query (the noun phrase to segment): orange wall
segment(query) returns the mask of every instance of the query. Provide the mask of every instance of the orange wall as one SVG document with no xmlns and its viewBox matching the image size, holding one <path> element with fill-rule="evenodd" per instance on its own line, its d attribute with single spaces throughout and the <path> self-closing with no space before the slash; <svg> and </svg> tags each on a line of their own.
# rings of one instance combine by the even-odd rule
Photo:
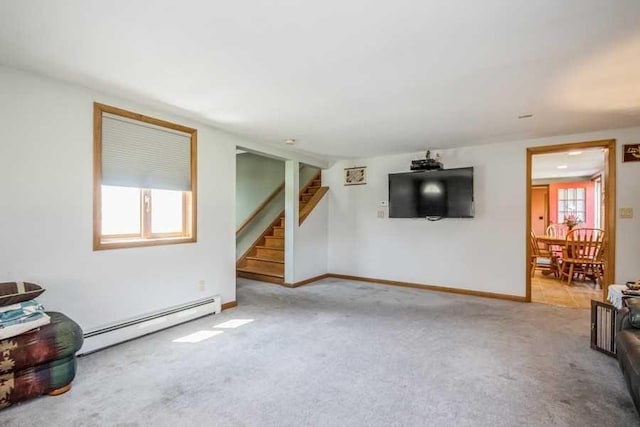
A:
<svg viewBox="0 0 640 427">
<path fill-rule="evenodd" d="M 594 228 L 595 188 L 593 181 L 579 181 L 577 182 L 565 182 L 557 184 L 549 184 L 549 191 L 550 213 L 550 223 L 561 223 L 565 218 L 558 218 L 558 189 L 581 188 L 586 188 L 586 218 L 583 218 L 583 226 L 589 228 Z"/>
</svg>

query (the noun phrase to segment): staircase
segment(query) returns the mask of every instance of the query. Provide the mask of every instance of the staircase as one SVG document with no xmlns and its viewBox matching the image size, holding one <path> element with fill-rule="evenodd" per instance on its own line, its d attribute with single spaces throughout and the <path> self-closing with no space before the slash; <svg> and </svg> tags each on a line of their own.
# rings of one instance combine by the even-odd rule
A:
<svg viewBox="0 0 640 427">
<path fill-rule="evenodd" d="M 285 216 L 283 211 L 279 216 L 265 231 L 237 263 L 237 276 L 250 279 L 280 284 L 284 284 L 284 226 Z M 328 187 L 321 187 L 321 174 L 319 171 L 300 192 L 299 201 L 299 223 L 301 224 L 328 190 Z"/>
</svg>

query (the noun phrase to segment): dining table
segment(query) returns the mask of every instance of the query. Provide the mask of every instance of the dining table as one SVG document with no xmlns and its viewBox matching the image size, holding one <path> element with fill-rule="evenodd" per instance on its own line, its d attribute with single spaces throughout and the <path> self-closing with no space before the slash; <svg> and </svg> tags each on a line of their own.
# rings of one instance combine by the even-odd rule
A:
<svg viewBox="0 0 640 427">
<path fill-rule="evenodd" d="M 562 237 L 550 236 L 543 235 L 541 236 L 536 236 L 538 243 L 546 245 L 553 253 L 555 253 L 561 264 L 563 256 L 569 256 L 566 252 L 567 245 L 567 241 L 566 237 Z M 588 277 L 595 281 L 595 277 L 590 274 L 586 274 L 586 277 Z"/>
<path fill-rule="evenodd" d="M 536 236 L 537 241 L 540 243 L 552 246 L 556 246 L 565 247 L 566 245 L 566 238 L 564 237 L 548 236 L 544 235 L 542 236 Z"/>
</svg>

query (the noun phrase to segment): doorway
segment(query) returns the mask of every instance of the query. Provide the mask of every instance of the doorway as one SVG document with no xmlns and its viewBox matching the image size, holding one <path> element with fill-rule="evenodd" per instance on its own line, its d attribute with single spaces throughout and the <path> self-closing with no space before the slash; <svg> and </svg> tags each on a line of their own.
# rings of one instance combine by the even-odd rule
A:
<svg viewBox="0 0 640 427">
<path fill-rule="evenodd" d="M 615 140 L 604 140 L 527 148 L 527 181 L 526 255 L 527 259 L 526 300 L 573 307 L 590 307 L 590 299 L 601 300 L 606 298 L 609 285 L 614 283 L 615 273 L 615 181 L 616 171 Z M 553 241 L 550 235 L 563 239 L 575 220 L 578 228 L 604 230 L 603 259 L 603 278 L 597 284 L 590 280 L 588 274 L 557 278 L 555 268 L 562 269 L 562 245 L 549 245 L 545 241 Z M 542 252 L 552 264 L 549 268 L 532 261 L 546 258 L 534 258 L 534 252 Z M 544 236 L 537 242 L 536 236 Z"/>
<path fill-rule="evenodd" d="M 549 225 L 549 185 L 532 185 L 531 192 L 531 227 L 536 235 L 544 235 Z"/>
</svg>

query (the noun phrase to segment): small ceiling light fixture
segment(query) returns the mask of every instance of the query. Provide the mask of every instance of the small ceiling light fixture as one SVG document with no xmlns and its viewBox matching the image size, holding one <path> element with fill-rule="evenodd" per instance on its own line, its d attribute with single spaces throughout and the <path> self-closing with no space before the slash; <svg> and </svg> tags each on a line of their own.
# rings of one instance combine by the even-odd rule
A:
<svg viewBox="0 0 640 427">
<path fill-rule="evenodd" d="M 560 165 L 556 167 L 559 169 L 567 169 L 568 167 L 568 165 Z"/>
<path fill-rule="evenodd" d="M 574 151 L 570 151 L 569 150 L 568 155 L 573 156 L 581 155 L 584 152 L 577 150 L 572 150 Z"/>
<path fill-rule="evenodd" d="M 294 145 L 296 142 L 296 140 L 292 138 L 290 138 L 285 140 L 285 144 L 290 145 Z"/>
<path fill-rule="evenodd" d="M 522 115 L 520 115 L 519 114 L 518 119 L 523 119 L 532 118 L 533 116 L 533 114 L 526 114 Z"/>
</svg>

